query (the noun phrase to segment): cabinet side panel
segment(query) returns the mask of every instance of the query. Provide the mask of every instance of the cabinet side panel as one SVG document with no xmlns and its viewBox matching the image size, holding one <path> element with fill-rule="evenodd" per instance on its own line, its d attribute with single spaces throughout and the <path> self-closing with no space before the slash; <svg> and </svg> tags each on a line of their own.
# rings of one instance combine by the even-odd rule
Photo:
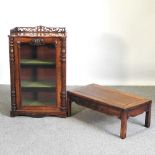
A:
<svg viewBox="0 0 155 155">
<path fill-rule="evenodd" d="M 10 63 L 10 74 L 11 90 L 11 111 L 10 115 L 13 116 L 14 116 L 14 112 L 15 112 L 17 108 L 16 105 L 16 96 L 15 81 L 15 60 L 14 45 L 14 37 L 9 37 L 9 47 Z"/>
<path fill-rule="evenodd" d="M 62 41 L 61 46 L 61 82 L 62 80 L 61 84 L 62 82 L 61 98 L 61 110 L 66 113 L 67 112 L 66 97 L 66 38 L 62 38 L 61 41 Z"/>
</svg>

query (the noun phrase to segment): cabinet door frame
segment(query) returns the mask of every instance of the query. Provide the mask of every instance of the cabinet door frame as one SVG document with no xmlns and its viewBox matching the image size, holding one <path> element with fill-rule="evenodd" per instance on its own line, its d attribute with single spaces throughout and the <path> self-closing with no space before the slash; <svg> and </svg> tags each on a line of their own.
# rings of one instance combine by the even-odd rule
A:
<svg viewBox="0 0 155 155">
<path fill-rule="evenodd" d="M 40 37 L 10 37 L 10 60 L 11 84 L 11 88 L 12 106 L 11 112 L 11 116 L 20 115 L 52 115 L 66 117 L 67 113 L 66 100 L 66 38 L 56 37 L 42 37 L 38 36 Z M 21 105 L 21 101 L 20 72 L 20 44 L 23 43 L 29 43 L 33 41 L 35 39 L 41 39 L 45 44 L 50 43 L 55 44 L 56 50 L 56 77 L 56 102 L 57 100 L 56 106 L 23 106 Z M 12 52 L 14 55 L 13 57 L 11 54 Z M 13 62 L 12 60 L 12 56 L 14 60 Z"/>
</svg>

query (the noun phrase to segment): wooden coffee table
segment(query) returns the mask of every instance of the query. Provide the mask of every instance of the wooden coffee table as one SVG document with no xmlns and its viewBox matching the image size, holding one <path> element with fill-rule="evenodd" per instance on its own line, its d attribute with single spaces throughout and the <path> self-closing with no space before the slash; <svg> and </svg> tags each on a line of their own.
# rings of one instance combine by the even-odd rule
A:
<svg viewBox="0 0 155 155">
<path fill-rule="evenodd" d="M 67 101 L 69 110 L 68 112 L 68 116 L 71 116 L 71 102 L 74 101 L 78 104 L 91 109 L 104 113 L 111 115 L 114 115 L 121 119 L 121 123 L 120 136 L 122 139 L 126 138 L 127 120 L 130 116 L 133 117 L 143 113 L 144 112 L 146 112 L 145 119 L 145 127 L 149 127 L 150 126 L 151 116 L 151 107 L 152 101 L 148 99 L 141 97 L 133 95 L 134 94 L 125 93 L 121 91 L 107 87 L 98 85 L 96 84 L 89 84 L 91 85 L 84 86 L 73 90 L 67 91 Z"/>
</svg>

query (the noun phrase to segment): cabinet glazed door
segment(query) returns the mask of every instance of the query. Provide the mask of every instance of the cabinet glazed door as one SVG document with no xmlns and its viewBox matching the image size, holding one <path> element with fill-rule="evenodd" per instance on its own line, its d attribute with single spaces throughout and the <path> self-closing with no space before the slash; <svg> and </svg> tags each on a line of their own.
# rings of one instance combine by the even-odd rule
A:
<svg viewBox="0 0 155 155">
<path fill-rule="evenodd" d="M 19 78 L 17 86 L 19 91 L 20 97 L 18 102 L 17 100 L 19 110 L 28 110 L 37 111 L 41 112 L 42 110 L 50 112 L 51 111 L 58 112 L 60 111 L 61 101 L 60 95 L 61 93 L 61 63 L 60 58 L 61 46 L 60 42 L 55 39 L 51 38 L 19 38 L 21 39 L 17 41 L 17 47 L 16 45 L 18 57 L 19 63 L 18 61 L 19 73 L 16 75 L 18 79 Z"/>
<path fill-rule="evenodd" d="M 43 39 L 36 38 L 38 39 L 34 39 L 29 43 L 21 43 L 20 46 L 20 76 L 21 96 L 21 104 L 24 106 L 55 106 L 56 104 L 56 85 L 57 87 L 56 80 L 56 52 L 55 45 L 46 43 L 48 44 L 43 43 Z"/>
</svg>

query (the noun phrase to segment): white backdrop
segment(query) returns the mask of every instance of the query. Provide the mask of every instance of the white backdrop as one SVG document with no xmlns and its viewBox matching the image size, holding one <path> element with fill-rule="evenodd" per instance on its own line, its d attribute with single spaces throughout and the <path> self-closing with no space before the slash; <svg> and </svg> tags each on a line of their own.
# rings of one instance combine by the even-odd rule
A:
<svg viewBox="0 0 155 155">
<path fill-rule="evenodd" d="M 39 25 L 48 26 L 60 26 L 67 28 L 67 85 L 82 85 L 90 83 L 96 83 L 110 85 L 155 85 L 155 0 L 75 0 L 77 1 L 69 0 L 46 0 L 42 1 L 36 0 L 29 0 L 25 1 L 17 0 L 12 1 L 6 0 L 0 2 L 0 19 L 1 23 L 0 30 L 0 84 L 9 84 L 9 74 L 8 35 L 11 28 L 18 26 L 35 26 Z"/>
</svg>

